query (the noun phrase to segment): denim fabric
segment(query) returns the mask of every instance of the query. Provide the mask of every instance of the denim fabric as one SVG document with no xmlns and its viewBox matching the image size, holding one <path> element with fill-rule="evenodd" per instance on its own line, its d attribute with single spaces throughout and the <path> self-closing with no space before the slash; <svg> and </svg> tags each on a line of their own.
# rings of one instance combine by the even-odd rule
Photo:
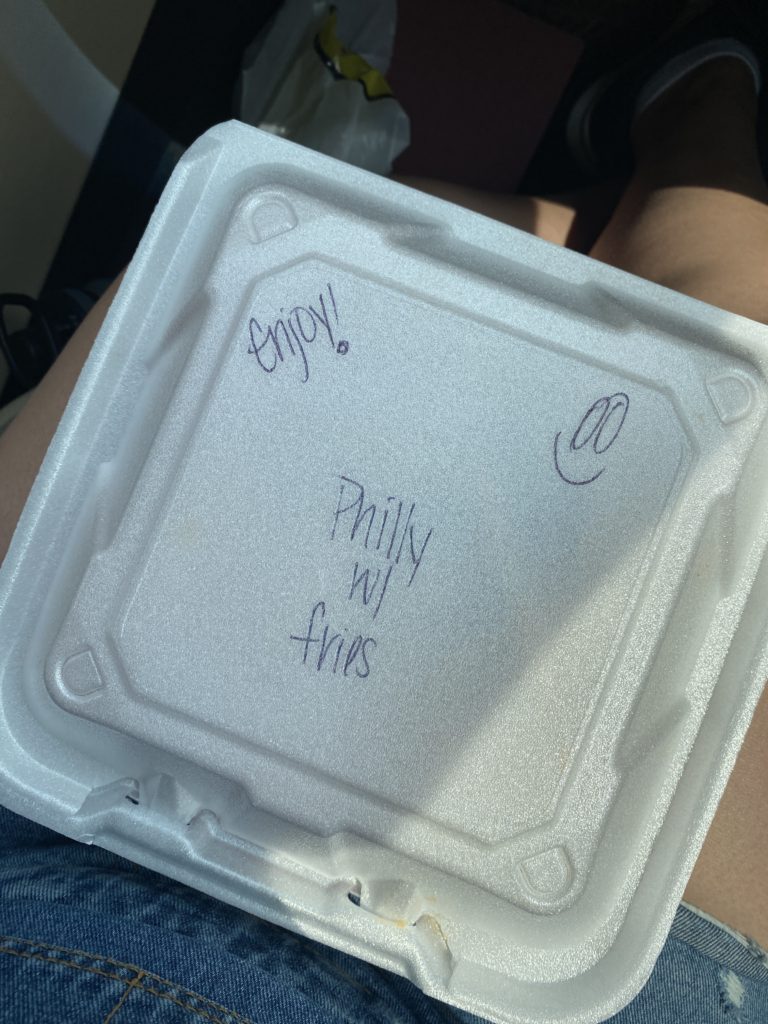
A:
<svg viewBox="0 0 768 1024">
<path fill-rule="evenodd" d="M 269 924 L 97 848 L 72 842 L 0 808 L 0 1021 L 23 1024 L 182 1024 L 273 1024 L 336 1024 L 434 1024 L 478 1022 L 476 1018 L 430 999 L 404 979 Z M 651 980 L 634 1002 L 611 1020 L 616 1024 L 755 1024 L 768 1022 L 768 967 L 762 950 L 690 908 L 681 907 Z"/>
</svg>

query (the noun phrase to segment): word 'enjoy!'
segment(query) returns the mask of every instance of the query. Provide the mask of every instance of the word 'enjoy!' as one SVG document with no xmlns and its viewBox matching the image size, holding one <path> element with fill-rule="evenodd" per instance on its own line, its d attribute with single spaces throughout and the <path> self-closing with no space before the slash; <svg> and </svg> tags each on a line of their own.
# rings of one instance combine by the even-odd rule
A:
<svg viewBox="0 0 768 1024">
<path fill-rule="evenodd" d="M 286 315 L 284 306 L 280 311 L 282 316 L 268 321 L 252 316 L 249 321 L 249 343 L 247 354 L 255 356 L 259 366 L 266 374 L 272 374 L 290 359 L 300 361 L 303 383 L 308 382 L 310 367 L 306 348 L 317 343 L 329 345 L 334 354 L 345 355 L 349 350 L 349 341 L 336 337 L 340 321 L 338 308 L 331 284 L 319 294 L 317 302 L 293 306 Z"/>
</svg>

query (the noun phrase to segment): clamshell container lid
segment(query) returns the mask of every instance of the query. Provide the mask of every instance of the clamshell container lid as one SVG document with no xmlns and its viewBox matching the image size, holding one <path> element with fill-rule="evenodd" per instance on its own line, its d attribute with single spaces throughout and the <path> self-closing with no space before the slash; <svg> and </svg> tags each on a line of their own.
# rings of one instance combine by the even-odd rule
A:
<svg viewBox="0 0 768 1024">
<path fill-rule="evenodd" d="M 0 802 L 63 834 L 107 848 L 265 918 L 406 975 L 428 993 L 495 1021 L 546 1024 L 602 1021 L 635 996 L 651 973 L 767 675 L 766 329 L 474 214 L 234 122 L 210 130 L 185 155 L 167 187 L 83 370 L 27 503 L 0 575 Z"/>
</svg>

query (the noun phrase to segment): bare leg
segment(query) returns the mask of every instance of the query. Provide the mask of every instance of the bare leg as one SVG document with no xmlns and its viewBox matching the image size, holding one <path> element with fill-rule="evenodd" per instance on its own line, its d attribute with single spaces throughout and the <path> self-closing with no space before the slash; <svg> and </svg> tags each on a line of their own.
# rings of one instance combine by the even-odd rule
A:
<svg viewBox="0 0 768 1024">
<path fill-rule="evenodd" d="M 439 180 L 413 177 L 399 177 L 400 182 L 533 234 L 548 241 L 582 252 L 588 252 L 607 223 L 622 193 L 623 183 L 607 183 L 570 193 L 542 198 L 538 197 L 489 192 Z"/>
<path fill-rule="evenodd" d="M 639 118 L 634 133 L 637 169 L 613 217 L 591 252 L 596 258 L 741 315 L 768 322 L 768 192 L 758 160 L 755 137 L 757 103 L 751 74 L 739 60 L 722 59 L 703 66 L 664 95 Z M 766 690 L 686 893 L 688 901 L 768 947 L 768 865 L 768 802 L 764 797 L 768 771 L 768 694 Z"/>
<path fill-rule="evenodd" d="M 58 359 L 17 416 L 0 437 L 0 562 L 3 559 L 22 508 L 69 397 L 119 284 L 118 278 L 89 313 Z"/>
<path fill-rule="evenodd" d="M 638 168 L 610 222 L 590 253 L 596 258 L 754 320 L 768 321 L 768 206 L 768 193 L 759 162 L 755 140 L 757 101 L 752 76 L 742 61 L 727 58 L 707 63 L 661 97 L 637 121 L 634 137 Z"/>
</svg>

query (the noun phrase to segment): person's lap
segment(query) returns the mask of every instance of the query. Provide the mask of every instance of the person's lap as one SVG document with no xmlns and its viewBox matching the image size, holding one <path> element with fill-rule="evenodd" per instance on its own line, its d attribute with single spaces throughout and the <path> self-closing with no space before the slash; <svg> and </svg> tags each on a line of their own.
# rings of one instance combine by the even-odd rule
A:
<svg viewBox="0 0 768 1024">
<path fill-rule="evenodd" d="M 335 1021 L 350 1024 L 445 1024 L 452 1021 L 474 1024 L 480 1019 L 429 998 L 405 979 L 266 922 L 98 848 L 74 842 L 0 808 L 0 1020 L 52 1024 L 64 1020 L 142 1024 L 200 1019 L 217 1024 L 330 1024 Z M 752 1024 L 768 1020 L 768 957 L 759 948 L 685 907 L 681 907 L 650 981 L 637 998 L 611 1020 L 615 1024 L 703 1024 L 731 1020 Z"/>
<path fill-rule="evenodd" d="M 0 809 L 0 1019 L 153 1021 L 195 1016 L 214 1021 L 438 1021 L 469 1018 L 427 998 L 405 980 L 274 927 L 96 849 L 69 842 Z M 716 182 L 703 187 L 680 185 L 681 165 L 671 141 L 650 164 L 642 165 L 592 252 L 604 260 L 755 319 L 767 320 L 762 265 L 768 243 L 768 208 L 760 201 L 765 184 L 753 166 L 753 181 L 743 182 L 743 162 L 719 161 Z M 616 1024 L 768 1020 L 768 968 L 760 949 L 683 906 L 649 983 L 633 1004 L 615 1018 Z M 768 694 L 762 701 L 686 895 L 699 907 L 767 942 L 768 890 L 765 883 L 764 837 L 768 832 L 768 814 L 761 790 L 768 763 Z M 109 302 L 109 293 L 87 319 L 56 365 L 0 440 L 0 554 L 2 558 L 32 481 Z M 451 189 L 449 197 L 564 245 L 572 234 L 575 214 L 566 204 L 509 197 L 485 198 Z M 734 145 L 719 147 L 711 131 L 704 141 L 713 152 L 732 152 L 750 128 L 750 114 L 744 101 L 740 121 L 722 113 L 722 131 Z M 744 88 L 732 68 L 726 74 L 737 93 Z M 657 143 L 665 128 L 662 122 L 649 135 Z M 740 187 L 727 188 L 731 173 Z"/>
<path fill-rule="evenodd" d="M 173 1021 L 193 1017 L 222 1022 L 317 1021 L 475 1021 L 473 1017 L 427 998 L 408 981 L 257 919 L 96 848 L 73 843 L 0 808 L 0 1020 L 62 1020 Z M 749 1022 L 768 1019 L 768 966 L 760 949 L 686 907 L 681 907 L 650 981 L 634 1002 L 614 1018 L 615 1024 L 698 1024 L 733 1019 Z M 108 306 L 107 295 L 12 426 L 0 438 L 0 473 L 6 483 L 0 517 L 0 555 L 12 528 L 67 397 Z M 712 881 L 697 903 L 711 910 L 710 890 L 727 891 L 732 882 L 717 850 Z"/>
</svg>

